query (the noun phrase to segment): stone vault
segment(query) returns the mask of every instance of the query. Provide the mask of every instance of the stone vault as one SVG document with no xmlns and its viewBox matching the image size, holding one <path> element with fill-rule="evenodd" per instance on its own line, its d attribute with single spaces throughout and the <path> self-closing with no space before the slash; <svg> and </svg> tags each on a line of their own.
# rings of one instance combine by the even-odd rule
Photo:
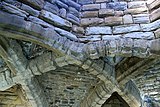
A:
<svg viewBox="0 0 160 107">
<path fill-rule="evenodd" d="M 160 0 L 0 0 L 0 107 L 129 107 L 160 107 L 160 24 Z"/>
</svg>

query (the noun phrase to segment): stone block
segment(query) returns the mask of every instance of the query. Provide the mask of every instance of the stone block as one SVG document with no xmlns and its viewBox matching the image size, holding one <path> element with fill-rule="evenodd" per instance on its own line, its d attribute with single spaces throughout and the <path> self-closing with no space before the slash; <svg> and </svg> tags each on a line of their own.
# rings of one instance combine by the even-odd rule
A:
<svg viewBox="0 0 160 107">
<path fill-rule="evenodd" d="M 160 38 L 160 28 L 158 29 L 154 32 L 155 34 L 156 39 L 157 38 Z"/>
<path fill-rule="evenodd" d="M 107 2 L 111 2 L 111 0 L 97 0 L 94 2 L 98 3 Z"/>
<path fill-rule="evenodd" d="M 79 25 L 80 23 L 80 19 L 72 14 L 68 13 L 67 15 L 67 19 L 73 23 Z"/>
<path fill-rule="evenodd" d="M 151 31 L 156 29 L 160 27 L 160 19 L 158 20 L 148 24 L 140 24 L 140 25 L 142 29 L 142 31 Z"/>
<path fill-rule="evenodd" d="M 25 11 L 34 16 L 38 17 L 38 16 L 40 12 L 27 5 L 23 4 L 22 4 L 20 8 L 21 9 Z"/>
<path fill-rule="evenodd" d="M 133 22 L 133 20 L 132 15 L 124 15 L 123 18 L 123 23 L 126 24 L 132 24 Z"/>
<path fill-rule="evenodd" d="M 12 5 L 5 2 L 2 2 L 1 6 L 2 5 L 1 7 L 3 11 L 6 11 L 10 13 L 15 14 L 22 17 L 27 17 L 27 15 L 30 15 L 28 13 L 20 9 L 15 6 Z"/>
<path fill-rule="evenodd" d="M 105 25 L 118 25 L 123 24 L 123 18 L 121 17 L 112 16 L 114 17 L 109 16 L 111 17 L 106 17 L 105 20 Z"/>
<path fill-rule="evenodd" d="M 160 55 L 160 40 L 158 39 L 151 42 L 151 44 L 150 51 L 151 49 L 151 54 L 155 54 Z"/>
<path fill-rule="evenodd" d="M 63 8 L 68 9 L 68 5 L 59 0 L 55 0 L 55 3 L 52 3 L 55 4 L 56 3 L 59 7 Z"/>
<path fill-rule="evenodd" d="M 49 24 L 42 20 L 38 18 L 33 16 L 29 16 L 28 19 L 28 20 L 32 22 L 40 25 L 46 27 L 51 27 L 53 26 Z"/>
<path fill-rule="evenodd" d="M 44 9 L 50 12 L 57 14 L 59 11 L 59 7 L 58 9 L 57 5 L 49 3 L 50 2 L 46 2 L 44 6 Z"/>
<path fill-rule="evenodd" d="M 130 25 L 126 25 L 114 26 L 113 29 L 113 34 L 124 33 L 126 33 L 136 31 L 140 31 L 141 29 L 139 25 L 137 24 L 134 24 Z"/>
<path fill-rule="evenodd" d="M 84 11 L 86 12 L 82 12 L 82 16 L 83 18 L 94 17 L 98 17 L 98 11 Z"/>
<path fill-rule="evenodd" d="M 141 8 L 139 7 L 144 8 L 146 8 L 146 1 L 131 1 L 133 2 L 128 2 L 128 8 L 132 9 L 133 8 Z"/>
<path fill-rule="evenodd" d="M 79 4 L 83 5 L 87 4 L 91 4 L 95 1 L 93 0 L 79 0 Z"/>
<path fill-rule="evenodd" d="M 100 4 L 86 4 L 88 5 L 83 5 L 82 8 L 83 11 L 90 10 L 99 10 L 100 8 Z"/>
<path fill-rule="evenodd" d="M 100 5 L 101 9 L 105 9 L 106 7 L 106 3 L 101 3 Z"/>
<path fill-rule="evenodd" d="M 104 22 L 104 19 L 102 18 L 82 18 L 81 21 L 81 25 L 84 26 L 90 26 L 100 24 Z"/>
<path fill-rule="evenodd" d="M 123 16 L 124 14 L 124 12 L 122 11 L 115 11 L 115 16 Z"/>
<path fill-rule="evenodd" d="M 44 7 L 45 1 L 43 0 L 21 0 L 26 3 L 27 2 L 30 6 L 39 10 L 40 10 Z"/>
<path fill-rule="evenodd" d="M 77 17 L 81 16 L 80 15 L 79 11 L 78 11 L 74 8 L 72 7 L 70 7 L 68 8 L 69 12 L 70 13 L 76 16 Z"/>
<path fill-rule="evenodd" d="M 135 24 L 140 23 L 149 23 L 150 22 L 149 15 L 147 14 L 136 14 L 138 15 L 133 15 L 133 20 Z"/>
<path fill-rule="evenodd" d="M 114 14 L 114 10 L 112 9 L 100 9 L 99 12 L 99 17 L 100 17 L 113 16 Z"/>
<path fill-rule="evenodd" d="M 53 24 L 53 25 L 65 28 L 71 28 L 72 27 L 72 23 L 71 23 L 68 21 L 50 12 L 43 10 L 42 9 L 40 16 L 40 17 L 49 23 Z"/>
<path fill-rule="evenodd" d="M 121 36 L 122 38 L 122 35 L 103 35 L 102 38 L 102 40 L 111 40 L 120 39 Z"/>
<path fill-rule="evenodd" d="M 150 10 L 159 6 L 160 5 L 160 1 L 159 0 L 155 0 L 154 2 L 149 4 L 149 6 L 148 6 Z"/>
<path fill-rule="evenodd" d="M 61 1 L 65 1 L 66 4 L 71 7 L 73 7 L 79 11 L 81 9 L 81 5 L 77 3 L 72 0 L 66 0 L 68 1 L 64 0 L 63 0 Z"/>
<path fill-rule="evenodd" d="M 62 36 L 64 36 L 72 40 L 77 41 L 78 39 L 76 36 L 69 32 L 61 29 L 59 28 L 55 28 L 56 33 L 57 32 Z"/>
<path fill-rule="evenodd" d="M 144 39 L 148 40 L 156 38 L 154 37 L 154 33 L 152 32 L 131 32 L 133 33 L 128 33 L 123 35 L 123 37 L 127 38 L 140 39 Z"/>
<path fill-rule="evenodd" d="M 112 32 L 111 27 L 87 27 L 86 30 L 86 35 L 91 35 L 94 34 L 92 35 L 101 34 L 112 34 Z"/>
<path fill-rule="evenodd" d="M 153 21 L 160 18 L 160 8 L 157 9 L 150 13 L 150 17 L 151 21 Z"/>
<path fill-rule="evenodd" d="M 67 13 L 66 9 L 65 8 L 61 8 L 59 11 L 59 15 L 64 18 L 66 17 Z"/>
<path fill-rule="evenodd" d="M 80 26 L 73 25 L 72 30 L 77 33 L 84 34 L 84 28 L 82 27 L 78 27 Z"/>
<path fill-rule="evenodd" d="M 147 13 L 147 10 L 149 9 L 145 8 L 135 8 L 133 9 L 128 9 L 124 11 L 124 14 L 134 14 Z"/>
<path fill-rule="evenodd" d="M 119 11 L 123 11 L 127 9 L 127 2 L 110 2 L 112 3 L 107 3 L 107 4 L 106 8 L 109 9 L 113 9 Z"/>
<path fill-rule="evenodd" d="M 82 38 L 80 38 L 78 39 L 82 42 L 90 42 L 93 41 L 91 42 L 96 41 L 100 41 L 101 39 L 101 35 L 89 35 L 91 36 L 86 36 Z"/>
</svg>

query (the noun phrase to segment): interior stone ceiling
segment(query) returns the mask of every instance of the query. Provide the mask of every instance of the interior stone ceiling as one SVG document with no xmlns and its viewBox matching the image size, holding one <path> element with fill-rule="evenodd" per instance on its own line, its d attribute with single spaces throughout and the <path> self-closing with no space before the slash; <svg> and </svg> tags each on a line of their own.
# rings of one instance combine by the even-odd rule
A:
<svg viewBox="0 0 160 107">
<path fill-rule="evenodd" d="M 0 107 L 83 107 L 121 107 L 122 105 L 128 107 L 160 107 L 160 7 L 160 0 L 0 0 Z"/>
</svg>

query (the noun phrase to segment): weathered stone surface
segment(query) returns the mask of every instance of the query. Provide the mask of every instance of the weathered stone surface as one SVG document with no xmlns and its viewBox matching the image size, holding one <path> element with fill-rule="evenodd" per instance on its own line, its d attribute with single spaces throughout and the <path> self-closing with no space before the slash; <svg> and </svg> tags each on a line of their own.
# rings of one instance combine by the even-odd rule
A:
<svg viewBox="0 0 160 107">
<path fill-rule="evenodd" d="M 128 2 L 128 8 L 138 8 L 142 7 L 143 8 L 144 7 L 145 9 L 146 5 L 146 2 L 144 1 L 134 1 L 132 2 Z"/>
<path fill-rule="evenodd" d="M 83 11 L 90 10 L 99 10 L 100 8 L 100 4 L 86 4 L 88 5 L 83 5 L 82 8 Z"/>
<path fill-rule="evenodd" d="M 123 37 L 137 39 L 154 39 L 155 37 L 154 38 L 154 33 L 150 32 L 134 32 L 132 33 L 128 33 L 124 35 L 123 36 Z"/>
<path fill-rule="evenodd" d="M 120 11 L 123 11 L 127 9 L 127 3 L 125 2 L 110 2 L 112 3 L 107 3 L 106 9 L 107 8 L 108 9 L 112 9 Z"/>
<path fill-rule="evenodd" d="M 111 0 L 96 0 L 95 2 L 99 3 L 104 2 L 111 2 Z"/>
<path fill-rule="evenodd" d="M 156 39 L 157 38 L 160 38 L 160 28 L 158 29 L 154 32 L 155 34 Z"/>
<path fill-rule="evenodd" d="M 138 24 L 134 24 L 132 25 L 125 25 L 117 26 L 113 27 L 113 32 L 114 34 L 121 33 L 126 33 L 136 31 L 140 31 L 141 29 L 139 25 Z"/>
<path fill-rule="evenodd" d="M 79 25 L 80 21 L 78 17 L 77 17 L 72 14 L 68 13 L 67 15 L 67 19 L 73 23 Z"/>
<path fill-rule="evenodd" d="M 53 25 L 67 28 L 71 28 L 72 27 L 72 23 L 71 23 L 68 21 L 50 12 L 43 10 L 42 9 L 40 16 L 41 14 L 41 17 L 49 23 L 53 24 Z"/>
<path fill-rule="evenodd" d="M 81 21 L 81 25 L 84 26 L 88 26 L 100 24 L 104 22 L 104 19 L 102 18 L 82 18 Z"/>
<path fill-rule="evenodd" d="M 53 26 L 49 24 L 42 20 L 38 18 L 33 16 L 29 16 L 28 19 L 30 21 L 34 23 L 39 24 L 45 27 L 51 27 Z"/>
<path fill-rule="evenodd" d="M 153 0 L 155 1 L 149 4 L 149 9 L 152 9 L 158 7 L 159 4 L 160 6 L 160 1 L 158 0 Z"/>
<path fill-rule="evenodd" d="M 38 16 L 40 12 L 27 5 L 23 4 L 22 4 L 20 8 L 21 9 L 25 11 L 34 16 L 38 17 Z"/>
<path fill-rule="evenodd" d="M 98 17 L 98 11 L 84 11 L 86 12 L 82 12 L 82 16 L 83 18 L 94 17 Z"/>
<path fill-rule="evenodd" d="M 91 42 L 96 41 L 100 41 L 101 39 L 101 35 L 89 35 L 91 36 L 87 36 L 83 38 L 79 38 L 80 41 L 85 42 L 90 42 L 93 41 Z"/>
<path fill-rule="evenodd" d="M 111 27 L 87 27 L 86 31 L 86 35 L 89 35 L 94 34 L 92 35 L 97 34 L 112 34 L 112 32 Z"/>
<path fill-rule="evenodd" d="M 152 12 L 151 11 L 150 17 L 151 21 L 153 21 L 159 18 L 160 18 L 160 8 L 157 9 Z"/>
<path fill-rule="evenodd" d="M 67 13 L 67 12 L 65 8 L 61 8 L 59 11 L 60 16 L 64 18 L 66 17 Z"/>
<path fill-rule="evenodd" d="M 121 36 L 122 38 L 122 35 L 103 35 L 102 38 L 102 40 L 111 40 L 120 39 Z"/>
<path fill-rule="evenodd" d="M 126 24 L 132 24 L 133 23 L 133 19 L 131 15 L 124 15 L 123 18 L 123 23 Z"/>
<path fill-rule="evenodd" d="M 9 4 L 4 2 L 3 1 L 1 6 L 2 10 L 6 11 L 10 13 L 15 14 L 22 17 L 27 17 L 25 16 L 30 15 L 28 13 L 22 10 L 21 10 L 15 6 Z"/>
<path fill-rule="evenodd" d="M 150 51 L 152 54 L 156 54 L 160 55 L 160 40 L 158 38 L 157 40 L 153 40 L 151 43 Z"/>
<path fill-rule="evenodd" d="M 105 20 L 105 24 L 108 25 L 118 25 L 123 24 L 123 18 L 122 17 L 118 17 L 112 16 L 114 17 L 106 17 Z"/>
<path fill-rule="evenodd" d="M 64 0 L 61 0 L 61 1 L 71 7 L 73 7 L 79 11 L 81 6 L 81 5 L 71 0 L 66 0 L 68 1 Z"/>
<path fill-rule="evenodd" d="M 115 16 L 123 16 L 124 15 L 124 11 L 115 11 Z"/>
<path fill-rule="evenodd" d="M 136 14 L 138 15 L 133 15 L 133 19 L 134 23 L 149 23 L 150 22 L 149 15 L 147 14 Z"/>
<path fill-rule="evenodd" d="M 136 8 L 132 9 L 128 9 L 123 12 L 126 14 L 133 14 L 146 13 L 148 9 L 146 8 Z"/>
<path fill-rule="evenodd" d="M 76 36 L 69 32 L 58 28 L 55 28 L 55 32 L 56 31 L 61 35 L 66 37 L 74 41 L 78 41 L 78 38 Z"/>
<path fill-rule="evenodd" d="M 27 2 L 31 7 L 39 9 L 42 9 L 45 3 L 44 0 L 22 0 L 23 2 Z"/>
<path fill-rule="evenodd" d="M 67 8 L 69 9 L 69 13 L 73 14 L 74 15 L 79 18 L 80 16 L 79 10 L 78 12 L 75 8 L 72 7 Z"/>
<path fill-rule="evenodd" d="M 99 12 L 99 17 L 102 17 L 111 16 L 109 15 L 113 16 L 114 14 L 114 10 L 112 9 L 100 9 Z"/>
<path fill-rule="evenodd" d="M 101 6 L 100 5 L 101 9 L 105 9 L 106 7 L 106 3 L 102 3 L 100 4 Z"/>
<path fill-rule="evenodd" d="M 78 0 L 78 1 L 81 5 L 90 4 L 94 2 L 94 0 Z"/>
<path fill-rule="evenodd" d="M 73 25 L 72 30 L 75 32 L 79 33 L 84 34 L 84 28 L 82 27 L 78 27 L 80 26 Z"/>
<path fill-rule="evenodd" d="M 44 6 L 44 9 L 50 12 L 57 14 L 59 12 L 59 8 L 54 4 L 52 4 L 48 2 L 46 2 Z"/>
<path fill-rule="evenodd" d="M 140 25 L 143 31 L 151 31 L 156 29 L 160 27 L 160 19 L 158 20 L 148 24 L 142 24 Z"/>
<path fill-rule="evenodd" d="M 62 8 L 68 9 L 68 5 L 59 0 L 55 0 L 54 2 L 59 6 Z"/>
</svg>

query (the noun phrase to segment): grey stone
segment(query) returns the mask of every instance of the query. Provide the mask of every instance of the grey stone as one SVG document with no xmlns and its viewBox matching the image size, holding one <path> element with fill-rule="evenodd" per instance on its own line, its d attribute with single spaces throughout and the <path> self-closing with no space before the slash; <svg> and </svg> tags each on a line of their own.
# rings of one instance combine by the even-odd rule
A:
<svg viewBox="0 0 160 107">
<path fill-rule="evenodd" d="M 148 24 L 142 24 L 140 25 L 143 31 L 151 31 L 156 29 L 160 27 L 160 19 L 158 20 Z"/>
<path fill-rule="evenodd" d="M 128 2 L 128 8 L 133 8 L 146 7 L 146 2 L 144 1 L 134 1 L 132 2 Z"/>
<path fill-rule="evenodd" d="M 42 20 L 38 18 L 33 16 L 29 16 L 28 19 L 30 21 L 34 23 L 42 25 L 44 27 L 51 27 L 53 26 L 49 24 Z"/>
<path fill-rule="evenodd" d="M 119 39 L 123 36 L 121 35 L 103 35 L 102 38 L 102 40 L 112 40 Z"/>
<path fill-rule="evenodd" d="M 71 23 L 68 21 L 50 12 L 43 10 L 41 12 L 41 17 L 49 23 L 53 24 L 53 25 L 62 27 L 63 28 L 67 28 L 67 29 L 72 27 L 72 23 Z"/>
<path fill-rule="evenodd" d="M 113 29 L 113 33 L 115 34 L 122 33 L 126 33 L 136 31 L 140 31 L 141 29 L 139 25 L 137 24 L 133 24 L 131 25 L 126 25 L 114 26 Z"/>
<path fill-rule="evenodd" d="M 109 9 L 114 9 L 119 11 L 123 11 L 127 9 L 127 3 L 125 2 L 110 2 L 112 3 L 107 3 L 106 8 Z"/>
<path fill-rule="evenodd" d="M 67 15 L 67 19 L 72 22 L 72 23 L 77 24 L 79 25 L 80 23 L 80 19 L 72 14 L 68 13 Z"/>
<path fill-rule="evenodd" d="M 68 5 L 68 6 L 73 7 L 79 11 L 81 7 L 81 5 L 71 0 L 66 0 L 68 1 L 64 0 L 61 0 L 64 2 Z"/>
<path fill-rule="evenodd" d="M 41 10 L 43 7 L 45 3 L 45 1 L 43 0 L 22 0 L 26 2 L 30 5 L 30 6 L 39 10 Z"/>
<path fill-rule="evenodd" d="M 20 8 L 21 9 L 25 11 L 34 16 L 38 17 L 38 16 L 40 12 L 27 5 L 23 4 L 22 4 Z"/>
<path fill-rule="evenodd" d="M 68 5 L 60 1 L 61 0 L 57 0 L 55 1 L 57 5 L 61 8 L 63 8 L 68 9 Z"/>
<path fill-rule="evenodd" d="M 27 17 L 27 15 L 30 15 L 28 13 L 22 10 L 21 10 L 15 6 L 12 5 L 4 2 L 2 2 L 2 10 L 6 11 L 10 13 L 15 14 L 22 17 Z"/>
<path fill-rule="evenodd" d="M 48 2 L 46 2 L 44 6 L 44 9 L 51 12 L 56 14 L 59 13 L 59 8 L 54 4 L 52 4 Z"/>
<path fill-rule="evenodd" d="M 101 35 L 89 35 L 91 36 L 82 37 L 84 38 L 80 38 L 78 39 L 82 42 L 88 42 L 93 41 L 91 42 L 96 41 L 100 41 L 101 39 Z"/>
<path fill-rule="evenodd" d="M 55 32 L 56 31 L 61 35 L 66 37 L 74 41 L 78 41 L 78 38 L 76 36 L 69 32 L 61 29 L 59 28 L 55 28 Z"/>
<path fill-rule="evenodd" d="M 94 2 L 94 0 L 79 0 L 79 2 L 81 5 L 90 4 Z"/>
<path fill-rule="evenodd" d="M 88 5 L 83 5 L 82 8 L 83 11 L 87 11 L 86 10 L 90 11 L 95 10 L 99 10 L 100 8 L 100 4 L 86 4 Z"/>
<path fill-rule="evenodd" d="M 81 25 L 84 26 L 91 26 L 99 24 L 101 24 L 105 21 L 104 20 L 103 18 L 82 18 L 81 21 Z"/>
<path fill-rule="evenodd" d="M 77 17 L 81 16 L 79 15 L 79 11 L 78 11 L 74 8 L 72 7 L 67 8 L 69 9 L 69 13 L 70 13 L 76 16 Z"/>
<path fill-rule="evenodd" d="M 150 22 L 149 15 L 147 14 L 140 14 L 136 15 L 133 15 L 133 19 L 134 23 L 149 23 Z"/>
<path fill-rule="evenodd" d="M 135 32 L 131 33 L 128 33 L 124 35 L 123 36 L 123 37 L 137 39 L 147 39 L 145 40 L 150 39 L 154 39 L 155 37 L 154 38 L 154 33 L 152 32 Z"/>
<path fill-rule="evenodd" d="M 86 35 L 91 35 L 94 34 L 92 35 L 97 34 L 112 34 L 112 32 L 111 27 L 87 27 L 86 30 Z"/>
<path fill-rule="evenodd" d="M 131 15 L 125 15 L 124 14 L 123 19 L 124 24 L 132 24 L 133 23 L 133 19 Z"/>
<path fill-rule="evenodd" d="M 61 8 L 59 12 L 60 16 L 64 18 L 66 17 L 67 13 L 67 12 L 65 8 Z"/>
</svg>

